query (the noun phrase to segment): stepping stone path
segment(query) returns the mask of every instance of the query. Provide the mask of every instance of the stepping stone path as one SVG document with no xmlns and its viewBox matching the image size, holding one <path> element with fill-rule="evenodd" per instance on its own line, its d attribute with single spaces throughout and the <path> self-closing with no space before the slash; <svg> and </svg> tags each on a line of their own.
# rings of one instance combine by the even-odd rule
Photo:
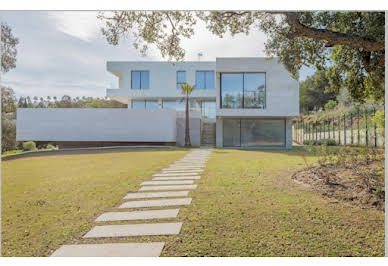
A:
<svg viewBox="0 0 388 266">
<path fill-rule="evenodd" d="M 118 240 L 122 237 L 150 236 L 159 235 L 174 235 L 179 234 L 182 226 L 182 222 L 130 223 L 130 221 L 146 221 L 152 219 L 173 219 L 177 217 L 180 209 L 175 206 L 183 206 L 191 204 L 192 198 L 188 197 L 190 190 L 196 189 L 195 180 L 201 179 L 200 174 L 205 166 L 208 158 L 213 150 L 210 149 L 196 149 L 162 170 L 161 173 L 152 175 L 152 180 L 141 183 L 140 192 L 133 192 L 129 193 L 122 199 L 126 201 L 117 207 L 117 211 L 107 212 L 100 215 L 96 220 L 98 224 L 91 229 L 88 233 L 83 236 L 84 239 L 97 239 L 109 237 L 111 241 Z M 129 243 L 80 244 L 76 245 L 63 245 L 50 256 L 57 257 L 159 257 L 165 244 L 164 242 L 155 242 L 141 243 L 131 242 Z M 117 224 L 101 225 L 105 222 L 127 222 L 124 224 Z M 163 207 L 169 209 L 159 209 L 155 210 L 143 209 L 142 208 Z M 131 208 L 137 208 L 141 210 L 126 211 L 122 211 Z M 176 207 L 171 210 L 172 206 Z"/>
<path fill-rule="evenodd" d="M 176 199 L 166 199 L 154 200 L 134 201 L 129 201 L 124 203 L 119 206 L 119 208 L 133 208 L 150 207 L 171 206 L 188 205 L 190 204 L 192 199 L 190 198 L 178 198 Z"/>
<path fill-rule="evenodd" d="M 139 191 L 147 191 L 164 190 L 188 190 L 186 189 L 192 190 L 197 188 L 197 185 L 172 185 L 170 186 L 144 186 L 139 189 Z"/>
<path fill-rule="evenodd" d="M 165 210 L 159 210 L 143 211 L 121 212 L 111 212 L 105 213 L 99 216 L 96 220 L 96 222 L 113 221 L 119 221 L 148 219 L 167 218 L 174 218 L 178 215 L 179 209 L 169 209 Z"/>
<path fill-rule="evenodd" d="M 184 180 L 182 181 L 147 181 L 140 184 L 143 185 L 168 185 L 185 184 L 193 184 L 194 181 L 190 180 Z"/>
<path fill-rule="evenodd" d="M 200 179 L 200 176 L 186 176 L 182 177 L 155 177 L 151 180 L 190 180 L 194 179 L 196 180 Z"/>
</svg>

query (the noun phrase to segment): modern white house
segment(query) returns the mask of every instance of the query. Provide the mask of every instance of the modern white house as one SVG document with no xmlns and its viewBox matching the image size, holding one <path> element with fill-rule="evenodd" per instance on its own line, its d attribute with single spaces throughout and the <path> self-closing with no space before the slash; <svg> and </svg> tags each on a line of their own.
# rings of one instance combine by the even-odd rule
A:
<svg viewBox="0 0 388 266">
<path fill-rule="evenodd" d="M 46 142 L 57 142 L 62 147 L 155 144 L 184 145 L 185 105 L 180 88 L 181 84 L 187 83 L 195 86 L 190 103 L 190 129 L 191 141 L 194 146 L 211 145 L 218 147 L 265 148 L 292 148 L 292 118 L 299 115 L 299 92 L 298 83 L 276 59 L 255 58 L 216 58 L 216 61 L 178 62 L 174 63 L 153 61 L 145 62 L 107 61 L 107 70 L 118 78 L 118 88 L 107 89 L 106 96 L 128 105 L 128 109 L 36 109 L 22 108 L 17 110 L 17 140 L 22 141 L 30 140 Z"/>
</svg>

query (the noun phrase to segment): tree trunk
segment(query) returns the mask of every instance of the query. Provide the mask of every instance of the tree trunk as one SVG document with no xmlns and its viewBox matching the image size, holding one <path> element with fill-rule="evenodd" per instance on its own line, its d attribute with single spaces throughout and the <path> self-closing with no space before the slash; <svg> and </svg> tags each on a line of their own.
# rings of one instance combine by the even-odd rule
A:
<svg viewBox="0 0 388 266">
<path fill-rule="evenodd" d="M 189 98 L 187 94 L 186 95 L 186 99 L 185 122 L 185 147 L 190 147 L 191 145 L 190 137 L 189 120 Z"/>
</svg>

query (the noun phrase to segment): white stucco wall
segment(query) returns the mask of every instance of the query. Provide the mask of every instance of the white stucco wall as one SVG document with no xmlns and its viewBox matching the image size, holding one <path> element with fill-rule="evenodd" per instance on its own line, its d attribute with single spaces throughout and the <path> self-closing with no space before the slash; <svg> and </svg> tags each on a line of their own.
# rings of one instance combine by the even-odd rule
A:
<svg viewBox="0 0 388 266">
<path fill-rule="evenodd" d="M 119 108 L 100 108 L 92 109 L 64 108 L 21 108 L 17 110 L 17 131 L 16 137 L 18 141 L 25 141 L 29 140 L 40 141 L 106 141 L 129 142 L 176 142 L 176 112 L 170 109 L 154 110 L 135 110 Z"/>
<path fill-rule="evenodd" d="M 181 91 L 176 88 L 177 76 L 177 71 L 186 71 L 186 82 L 191 85 L 195 85 L 196 79 L 195 80 L 196 71 L 215 71 L 216 67 L 216 62 L 205 62 L 207 61 L 199 62 L 176 62 L 176 63 L 152 61 L 145 62 L 139 61 L 125 61 L 121 62 L 117 61 L 107 62 L 107 70 L 116 75 L 119 79 L 119 89 L 107 89 L 107 96 L 113 98 L 124 100 L 125 98 L 138 99 L 182 98 Z M 150 89 L 140 89 L 131 90 L 131 71 L 149 71 L 150 77 Z M 194 98 L 211 99 L 215 100 L 216 94 L 216 90 L 203 90 L 197 89 L 192 93 L 191 97 Z"/>
<path fill-rule="evenodd" d="M 217 116 L 228 117 L 290 117 L 299 115 L 299 88 L 297 80 L 293 79 L 290 74 L 283 65 L 278 63 L 276 58 L 269 60 L 265 58 L 254 58 L 216 58 L 216 71 L 217 69 L 216 80 L 217 96 L 216 100 L 217 108 L 216 112 Z M 224 73 L 227 72 L 266 72 L 266 109 L 220 109 L 220 73 Z"/>
<path fill-rule="evenodd" d="M 194 147 L 199 147 L 201 142 L 201 122 L 200 118 L 201 116 L 200 112 L 196 111 L 191 111 L 189 115 L 190 120 L 189 121 L 190 137 L 191 145 Z M 177 131 L 176 144 L 179 146 L 184 146 L 185 142 L 185 131 L 186 121 L 185 112 L 181 111 L 180 111 L 178 112 L 177 113 Z"/>
</svg>

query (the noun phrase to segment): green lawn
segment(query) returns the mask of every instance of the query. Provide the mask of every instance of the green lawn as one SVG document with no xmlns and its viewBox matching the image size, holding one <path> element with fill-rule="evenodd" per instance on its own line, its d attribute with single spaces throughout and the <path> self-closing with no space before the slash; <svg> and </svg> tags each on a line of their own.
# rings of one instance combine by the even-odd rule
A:
<svg viewBox="0 0 388 266">
<path fill-rule="evenodd" d="M 185 151 L 119 152 L 105 154 L 41 157 L 3 162 L 3 251 L 3 255 L 48 255 L 62 243 L 88 243 L 166 241 L 162 256 L 384 256 L 384 212 L 365 210 L 326 198 L 320 194 L 294 182 L 291 178 L 292 173 L 306 166 L 297 150 L 287 151 L 254 151 L 215 149 L 200 180 L 196 181 L 198 188 L 190 193 L 194 201 L 188 206 L 182 207 L 177 218 L 164 221 L 183 221 L 180 235 L 170 236 L 137 237 L 114 239 L 81 239 L 80 237 L 91 228 L 95 217 L 119 203 L 126 192 L 136 191 L 142 180 L 151 180 L 151 173 L 184 155 Z M 317 158 L 307 155 L 308 162 L 313 163 Z"/>
<path fill-rule="evenodd" d="M 184 156 L 187 150 L 147 150 L 96 151 L 81 152 L 65 155 L 55 155 L 11 160 L 2 162 L 2 256 L 46 256 L 63 244 L 80 237 L 88 231 L 93 225 L 94 219 L 107 208 L 114 206 L 129 191 L 136 191 L 142 181 L 149 180 L 151 175 L 159 169 Z"/>
<path fill-rule="evenodd" d="M 183 208 L 179 215 L 183 225 L 181 234 L 168 242 L 163 252 L 163 256 L 384 256 L 384 213 L 372 210 L 364 210 L 333 201 L 294 182 L 291 178 L 292 172 L 306 166 L 298 151 L 250 151 L 226 150 L 215 150 L 197 190 L 193 193 L 194 201 L 188 208 Z M 311 163 L 317 159 L 310 156 L 306 159 Z"/>
</svg>

